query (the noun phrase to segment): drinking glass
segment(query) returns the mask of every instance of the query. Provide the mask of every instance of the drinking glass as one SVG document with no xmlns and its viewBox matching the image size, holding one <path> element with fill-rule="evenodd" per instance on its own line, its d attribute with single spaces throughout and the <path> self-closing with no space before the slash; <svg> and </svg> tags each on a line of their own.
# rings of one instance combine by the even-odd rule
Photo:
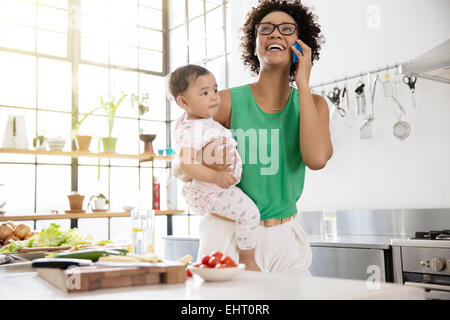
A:
<svg viewBox="0 0 450 320">
<path fill-rule="evenodd" d="M 323 217 L 324 235 L 327 237 L 336 237 L 337 235 L 337 224 L 336 219 L 337 221 L 336 214 L 336 210 L 334 209 L 324 209 L 323 212 Z"/>
</svg>

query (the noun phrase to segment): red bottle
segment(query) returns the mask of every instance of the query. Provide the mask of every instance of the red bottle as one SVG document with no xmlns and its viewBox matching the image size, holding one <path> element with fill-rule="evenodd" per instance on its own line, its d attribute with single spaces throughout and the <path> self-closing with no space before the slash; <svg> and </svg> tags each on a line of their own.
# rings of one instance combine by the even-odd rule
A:
<svg viewBox="0 0 450 320">
<path fill-rule="evenodd" d="M 156 210 L 160 210 L 160 185 L 158 177 L 154 177 L 153 188 L 153 209 Z"/>
</svg>

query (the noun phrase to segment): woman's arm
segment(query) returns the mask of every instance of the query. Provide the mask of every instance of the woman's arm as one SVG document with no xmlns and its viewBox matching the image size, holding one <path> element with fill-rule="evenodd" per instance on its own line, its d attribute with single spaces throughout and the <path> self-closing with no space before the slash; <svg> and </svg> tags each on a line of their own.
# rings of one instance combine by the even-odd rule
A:
<svg viewBox="0 0 450 320">
<path fill-rule="evenodd" d="M 311 49 L 305 43 L 298 39 L 297 41 L 304 51 L 301 53 L 294 47 L 291 49 L 296 53 L 299 58 L 296 69 L 295 79 L 299 93 L 300 119 L 300 128 L 299 132 L 300 142 L 300 151 L 302 155 L 303 162 L 312 170 L 318 170 L 323 168 L 331 157 L 333 152 L 329 129 L 329 111 L 327 103 L 324 98 L 319 95 L 312 95 L 309 85 L 310 74 L 312 68 Z"/>
</svg>

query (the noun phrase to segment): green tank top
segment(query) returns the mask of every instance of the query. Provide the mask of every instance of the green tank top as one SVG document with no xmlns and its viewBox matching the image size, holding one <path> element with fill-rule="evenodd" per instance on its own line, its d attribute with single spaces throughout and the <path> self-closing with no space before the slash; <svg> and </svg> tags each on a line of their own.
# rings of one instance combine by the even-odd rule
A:
<svg viewBox="0 0 450 320">
<path fill-rule="evenodd" d="M 260 210 L 261 221 L 274 218 L 280 219 L 289 217 L 297 213 L 296 203 L 302 194 L 304 184 L 305 166 L 300 152 L 299 135 L 299 98 L 297 89 L 292 88 L 287 105 L 280 111 L 276 113 L 267 113 L 258 108 L 249 84 L 239 87 L 231 88 L 232 106 L 230 128 L 238 144 L 238 151 L 242 160 L 242 176 L 241 181 L 238 185 L 255 203 Z"/>
</svg>

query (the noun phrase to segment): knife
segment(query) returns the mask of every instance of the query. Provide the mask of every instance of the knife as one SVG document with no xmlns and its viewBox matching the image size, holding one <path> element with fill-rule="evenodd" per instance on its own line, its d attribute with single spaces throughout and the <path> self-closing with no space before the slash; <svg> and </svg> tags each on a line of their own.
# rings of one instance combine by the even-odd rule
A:
<svg viewBox="0 0 450 320">
<path fill-rule="evenodd" d="M 91 260 L 87 259 L 78 259 L 60 258 L 56 259 L 48 258 L 39 258 L 41 259 L 36 259 L 32 261 L 32 267 L 35 268 L 47 268 L 66 269 L 72 266 L 90 266 L 94 263 Z"/>
</svg>

